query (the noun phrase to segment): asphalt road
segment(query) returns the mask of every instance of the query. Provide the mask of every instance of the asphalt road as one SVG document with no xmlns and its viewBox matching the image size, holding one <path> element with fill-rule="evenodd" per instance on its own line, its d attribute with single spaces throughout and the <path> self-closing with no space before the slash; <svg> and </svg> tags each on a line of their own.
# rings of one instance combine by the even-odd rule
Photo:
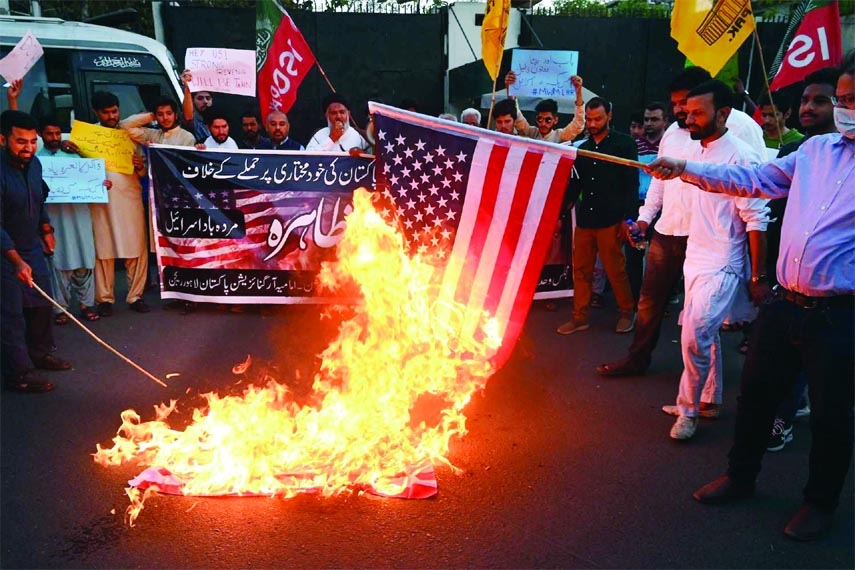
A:
<svg viewBox="0 0 855 570">
<path fill-rule="evenodd" d="M 439 495 L 429 500 L 401 500 L 362 496 L 275 498 L 204 498 L 160 496 L 148 501 L 134 528 L 123 526 L 125 482 L 141 470 L 136 467 L 103 468 L 91 459 L 97 442 L 107 444 L 119 425 L 119 412 L 132 406 L 146 416 L 153 405 L 173 397 L 192 404 L 199 392 L 236 389 L 231 367 L 247 354 L 276 366 L 284 377 L 309 376 L 334 327 L 310 307 L 278 307 L 271 317 L 204 310 L 188 317 L 162 310 L 161 302 L 147 294 L 153 313 L 138 316 L 120 303 L 113 317 L 91 324 L 94 331 L 158 376 L 181 372 L 168 389 L 158 387 L 70 325 L 55 329 L 59 353 L 75 362 L 72 372 L 50 373 L 58 389 L 38 396 L 1 393 L 0 567 L 6 568 L 229 568 L 379 567 L 746 568 L 854 568 L 853 478 L 850 471 L 833 534 L 818 543 L 796 544 L 783 537 L 782 528 L 800 505 L 810 439 L 806 423 L 796 425 L 794 442 L 780 453 L 767 454 L 756 497 L 731 507 L 708 507 L 692 501 L 691 491 L 722 473 L 731 439 L 741 357 L 736 351 L 739 334 L 724 335 L 726 376 L 724 416 L 716 421 L 704 420 L 694 440 L 678 444 L 667 437 L 673 419 L 658 409 L 675 398 L 680 370 L 678 328 L 669 317 L 651 372 L 645 378 L 616 380 L 596 377 L 594 365 L 623 353 L 632 338 L 611 332 L 615 317 L 613 303 L 593 314 L 591 331 L 564 338 L 552 332 L 569 315 L 566 303 L 556 314 L 535 305 L 514 358 L 467 407 L 469 435 L 453 443 L 450 459 L 463 474 L 438 466 Z"/>
</svg>

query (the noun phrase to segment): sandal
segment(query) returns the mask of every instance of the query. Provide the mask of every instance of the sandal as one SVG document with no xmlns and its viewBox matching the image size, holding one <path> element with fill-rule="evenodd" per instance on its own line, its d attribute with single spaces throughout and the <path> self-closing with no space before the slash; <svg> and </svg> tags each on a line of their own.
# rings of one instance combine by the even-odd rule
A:
<svg viewBox="0 0 855 570">
<path fill-rule="evenodd" d="M 81 317 L 85 320 L 90 321 L 96 321 L 101 318 L 96 311 L 91 308 L 87 306 L 81 309 Z"/>
<path fill-rule="evenodd" d="M 68 316 L 63 313 L 57 313 L 54 318 L 54 323 L 57 325 L 64 325 L 68 323 L 69 321 Z"/>
</svg>

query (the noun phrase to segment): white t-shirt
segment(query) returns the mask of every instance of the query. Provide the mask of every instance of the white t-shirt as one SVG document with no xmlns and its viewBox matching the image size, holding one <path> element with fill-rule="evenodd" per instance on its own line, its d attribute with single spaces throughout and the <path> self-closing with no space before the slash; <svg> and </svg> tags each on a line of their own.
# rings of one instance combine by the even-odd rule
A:
<svg viewBox="0 0 855 570">
<path fill-rule="evenodd" d="M 236 143 L 230 136 L 222 143 L 218 143 L 212 136 L 208 136 L 203 143 L 207 149 L 239 149 Z"/>
<path fill-rule="evenodd" d="M 338 141 L 331 141 L 329 127 L 322 128 L 314 134 L 306 146 L 306 150 L 331 151 L 347 152 L 351 149 L 356 148 L 363 150 L 367 149 L 369 145 L 361 135 L 353 127 L 348 126 Z"/>
</svg>

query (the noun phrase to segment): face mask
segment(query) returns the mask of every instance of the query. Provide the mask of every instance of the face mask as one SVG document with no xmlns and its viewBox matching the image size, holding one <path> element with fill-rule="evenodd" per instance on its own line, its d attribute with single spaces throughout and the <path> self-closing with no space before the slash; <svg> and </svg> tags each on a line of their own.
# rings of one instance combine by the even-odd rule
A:
<svg viewBox="0 0 855 570">
<path fill-rule="evenodd" d="M 851 140 L 855 140 L 855 110 L 839 107 L 834 107 L 834 119 L 835 125 L 839 132 L 845 137 Z"/>
</svg>

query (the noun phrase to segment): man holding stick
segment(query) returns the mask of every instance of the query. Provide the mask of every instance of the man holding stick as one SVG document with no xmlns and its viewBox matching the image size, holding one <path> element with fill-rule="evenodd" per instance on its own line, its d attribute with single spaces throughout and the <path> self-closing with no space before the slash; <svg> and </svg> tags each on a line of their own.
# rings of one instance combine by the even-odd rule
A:
<svg viewBox="0 0 855 570">
<path fill-rule="evenodd" d="M 0 344 L 2 348 L 2 372 L 5 388 L 15 391 L 37 393 L 51 391 L 55 386 L 36 373 L 35 368 L 51 370 L 69 370 L 72 364 L 50 353 L 53 346 L 51 306 L 32 289 L 34 281 L 46 291 L 50 291 L 50 277 L 44 253 L 52 253 L 55 247 L 55 240 L 44 203 L 47 194 L 42 177 L 41 165 L 35 154 L 37 143 L 37 123 L 30 115 L 16 110 L 7 110 L 0 115 L 0 137 L 3 147 L 0 171 L 0 240 L 2 275 L 2 286 L 0 290 Z"/>
<path fill-rule="evenodd" d="M 705 505 L 727 503 L 752 496 L 777 407 L 795 382 L 800 369 L 807 374 L 812 409 L 810 423 L 813 434 L 808 481 L 804 489 L 804 504 L 783 530 L 788 538 L 803 541 L 817 539 L 828 532 L 853 456 L 853 406 L 855 402 L 855 245 L 852 234 L 855 223 L 855 51 L 844 58 L 836 88 L 834 119 L 839 133 L 810 137 L 796 152 L 763 164 L 751 166 L 708 164 L 662 157 L 653 162 L 647 170 L 660 179 L 680 178 L 708 192 L 739 196 L 777 198 L 788 197 L 776 273 L 781 286 L 774 291 L 774 299 L 762 307 L 752 335 L 742 375 L 733 444 L 726 474 L 697 490 L 692 496 Z"/>
</svg>

